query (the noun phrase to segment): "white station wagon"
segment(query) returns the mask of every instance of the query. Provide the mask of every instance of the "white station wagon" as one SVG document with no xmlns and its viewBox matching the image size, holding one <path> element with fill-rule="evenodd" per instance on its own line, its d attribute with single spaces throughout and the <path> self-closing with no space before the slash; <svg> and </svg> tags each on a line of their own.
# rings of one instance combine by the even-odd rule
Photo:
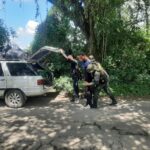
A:
<svg viewBox="0 0 150 150">
<path fill-rule="evenodd" d="M 0 97 L 5 99 L 5 103 L 10 107 L 15 107 L 15 108 L 23 106 L 28 96 L 36 96 L 43 95 L 47 93 L 49 88 L 48 88 L 46 80 L 41 76 L 37 70 L 39 69 L 39 65 L 38 67 L 37 64 L 29 63 L 26 61 L 9 61 L 3 60 L 5 61 L 0 61 Z"/>
</svg>

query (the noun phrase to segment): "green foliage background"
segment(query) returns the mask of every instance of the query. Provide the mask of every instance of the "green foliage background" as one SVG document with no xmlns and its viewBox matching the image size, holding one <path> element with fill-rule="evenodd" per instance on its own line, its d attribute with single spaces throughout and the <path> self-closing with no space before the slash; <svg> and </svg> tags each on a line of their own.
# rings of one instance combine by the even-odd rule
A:
<svg viewBox="0 0 150 150">
<path fill-rule="evenodd" d="M 48 45 L 62 48 L 66 50 L 70 48 L 72 49 L 75 55 L 81 52 L 89 53 L 89 52 L 96 56 L 96 59 L 101 62 L 104 67 L 110 75 L 111 79 L 111 83 L 110 84 L 113 90 L 116 95 L 150 95 L 150 40 L 149 27 L 146 21 L 146 26 L 141 27 L 138 25 L 138 21 L 135 14 L 139 11 L 137 7 L 133 9 L 126 5 L 122 5 L 126 2 L 122 0 L 106 1 L 108 0 L 100 1 L 94 1 L 89 0 L 84 3 L 84 11 L 85 17 L 89 18 L 93 18 L 94 29 L 92 27 L 89 29 L 94 31 L 90 34 L 95 34 L 95 37 L 89 37 L 97 40 L 93 41 L 88 41 L 86 33 L 82 28 L 81 24 L 84 20 L 81 16 L 80 11 L 76 11 L 76 5 L 71 3 L 71 1 L 66 1 L 62 4 L 62 0 L 58 0 L 54 2 L 55 7 L 49 13 L 45 21 L 39 25 L 35 37 L 32 47 L 33 52 L 34 52 L 44 45 Z M 70 72 L 70 66 L 62 56 L 57 54 L 53 54 L 47 58 L 47 62 L 51 65 L 55 75 L 56 79 L 55 86 L 58 89 L 67 89 L 67 91 L 71 91 L 71 80 L 69 76 Z M 93 42 L 95 42 L 95 49 L 93 46 Z M 149 6 L 149 4 L 145 3 L 145 6 Z M 65 9 L 67 5 L 69 10 Z M 142 4 L 141 7 L 145 7 Z M 75 24 L 71 24 L 72 21 Z M 64 9 L 61 7 L 64 6 Z"/>
</svg>

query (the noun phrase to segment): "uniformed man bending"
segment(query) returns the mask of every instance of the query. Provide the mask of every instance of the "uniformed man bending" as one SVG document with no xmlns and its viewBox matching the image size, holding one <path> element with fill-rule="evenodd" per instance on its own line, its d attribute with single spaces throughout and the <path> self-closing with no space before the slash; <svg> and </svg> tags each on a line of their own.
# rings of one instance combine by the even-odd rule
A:
<svg viewBox="0 0 150 150">
<path fill-rule="evenodd" d="M 109 87 L 109 76 L 102 66 L 101 65 L 101 64 L 97 62 L 93 59 L 91 65 L 90 63 L 87 67 L 87 72 L 89 72 L 91 74 L 92 78 L 92 82 L 85 82 L 85 86 L 89 86 L 92 87 L 92 92 L 90 98 L 91 96 L 91 108 L 97 108 L 97 103 L 100 91 L 103 89 L 107 95 L 111 98 L 112 102 L 110 105 L 116 105 L 117 103 L 117 102 L 111 91 Z"/>
</svg>

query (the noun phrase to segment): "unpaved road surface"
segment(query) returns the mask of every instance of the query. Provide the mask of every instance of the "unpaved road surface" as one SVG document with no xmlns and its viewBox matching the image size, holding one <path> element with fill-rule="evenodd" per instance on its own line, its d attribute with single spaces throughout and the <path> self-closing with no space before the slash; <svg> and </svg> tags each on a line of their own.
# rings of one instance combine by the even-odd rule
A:
<svg viewBox="0 0 150 150">
<path fill-rule="evenodd" d="M 70 149 L 79 150 L 77 149 L 86 150 L 150 150 L 150 101 L 140 101 L 136 102 L 136 98 L 129 101 L 118 99 L 119 103 L 116 107 L 108 106 L 108 99 L 103 98 L 99 105 L 99 109 L 91 109 L 83 107 L 83 99 L 79 104 L 71 103 L 68 98 L 64 97 L 63 92 L 58 96 L 54 94 L 47 97 L 30 98 L 26 103 L 25 107 L 19 109 L 15 109 L 9 108 L 4 105 L 3 101 L 0 101 L 0 150 L 45 150 L 55 150 L 59 149 L 66 150 Z"/>
</svg>

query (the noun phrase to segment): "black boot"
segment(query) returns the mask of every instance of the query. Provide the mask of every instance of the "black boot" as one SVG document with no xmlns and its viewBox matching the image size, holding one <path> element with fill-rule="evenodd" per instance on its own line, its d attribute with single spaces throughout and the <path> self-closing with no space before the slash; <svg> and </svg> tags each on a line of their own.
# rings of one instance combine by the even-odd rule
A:
<svg viewBox="0 0 150 150">
<path fill-rule="evenodd" d="M 75 102 L 75 97 L 72 97 L 70 101 L 71 102 Z"/>
<path fill-rule="evenodd" d="M 97 108 L 97 100 L 94 100 L 91 106 L 91 108 Z"/>
<path fill-rule="evenodd" d="M 117 104 L 117 103 L 116 99 L 113 99 L 111 104 L 108 105 L 113 106 Z"/>
</svg>

